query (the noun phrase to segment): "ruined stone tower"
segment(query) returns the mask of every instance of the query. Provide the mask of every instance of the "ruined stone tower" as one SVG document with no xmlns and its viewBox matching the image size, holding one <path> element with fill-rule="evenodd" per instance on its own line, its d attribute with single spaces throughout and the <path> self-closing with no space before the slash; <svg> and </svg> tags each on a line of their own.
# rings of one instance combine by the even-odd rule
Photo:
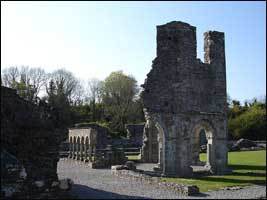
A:
<svg viewBox="0 0 267 200">
<path fill-rule="evenodd" d="M 215 31 L 209 31 L 204 34 L 204 48 L 205 54 L 204 63 L 197 59 L 196 46 L 196 28 L 186 23 L 174 21 L 163 25 L 157 26 L 157 57 L 153 60 L 152 69 L 147 75 L 147 79 L 143 85 L 144 90 L 142 94 L 144 105 L 144 110 L 147 121 L 144 131 L 144 144 L 142 148 L 142 158 L 144 162 L 159 162 L 159 170 L 165 175 L 171 176 L 186 177 L 192 175 L 192 169 L 190 165 L 198 160 L 198 144 L 200 132 L 204 128 L 208 140 L 207 149 L 207 159 L 206 168 L 209 168 L 213 173 L 222 174 L 227 171 L 227 119 L 226 84 L 225 52 L 224 41 L 224 33 Z"/>
</svg>

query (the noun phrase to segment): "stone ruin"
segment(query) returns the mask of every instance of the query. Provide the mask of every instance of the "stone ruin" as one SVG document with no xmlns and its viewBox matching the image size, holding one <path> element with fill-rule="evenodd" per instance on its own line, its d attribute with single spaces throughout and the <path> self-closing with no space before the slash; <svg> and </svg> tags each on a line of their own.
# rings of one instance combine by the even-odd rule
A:
<svg viewBox="0 0 267 200">
<path fill-rule="evenodd" d="M 95 130 L 91 128 L 71 128 L 73 129 L 69 129 L 69 158 L 73 158 L 74 159 L 83 161 L 88 162 L 88 161 L 92 162 L 92 155 L 94 151 L 95 153 L 96 147 L 96 136 L 97 134 Z"/>
<path fill-rule="evenodd" d="M 111 165 L 123 164 L 127 161 L 127 157 L 125 156 L 124 152 L 112 147 L 112 145 L 107 145 L 105 149 L 100 149 L 96 147 L 102 147 L 103 145 L 101 136 L 98 136 L 99 132 L 95 129 L 90 127 L 78 127 L 76 128 L 69 128 L 69 158 L 76 160 L 82 161 L 89 164 L 90 167 L 95 168 L 106 168 L 111 167 Z"/>
<path fill-rule="evenodd" d="M 157 26 L 157 55 L 153 62 L 151 71 L 147 75 L 145 82 L 142 86 L 144 89 L 142 96 L 146 121 L 144 132 L 144 140 L 141 155 L 143 162 L 158 162 L 158 171 L 167 176 L 182 177 L 189 177 L 193 174 L 191 165 L 195 164 L 199 162 L 199 144 L 200 132 L 204 129 L 207 140 L 207 161 L 205 168 L 211 172 L 217 174 L 223 174 L 228 172 L 227 161 L 227 108 L 225 55 L 224 32 L 210 31 L 204 33 L 204 63 L 199 59 L 197 59 L 196 44 L 196 27 L 190 25 L 182 22 L 174 21 L 163 25 Z"/>
<path fill-rule="evenodd" d="M 142 147 L 143 139 L 143 135 L 144 123 L 140 123 L 138 124 L 126 124 L 125 127 L 127 134 L 127 138 L 129 141 L 129 142 L 128 146 L 140 148 Z"/>
<path fill-rule="evenodd" d="M 59 159 L 59 145 L 67 136 L 67 129 L 66 129 L 58 123 L 57 114 L 52 110 L 44 105 L 36 105 L 29 102 L 18 96 L 15 90 L 1 86 L 1 198 L 6 197 L 18 197 L 22 198 L 33 193 L 51 189 L 58 184 L 57 167 L 57 163 Z"/>
</svg>

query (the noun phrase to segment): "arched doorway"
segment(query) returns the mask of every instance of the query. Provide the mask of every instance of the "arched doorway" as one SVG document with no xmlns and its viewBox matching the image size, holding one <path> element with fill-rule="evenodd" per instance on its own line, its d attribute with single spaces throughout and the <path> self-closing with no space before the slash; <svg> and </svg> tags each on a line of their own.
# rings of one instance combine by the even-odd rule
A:
<svg viewBox="0 0 267 200">
<path fill-rule="evenodd" d="M 215 134 L 214 127 L 213 129 L 211 123 L 205 120 L 200 120 L 194 127 L 192 131 L 191 144 L 191 166 L 193 169 L 193 171 L 208 171 L 212 172 L 214 170 L 212 170 L 215 166 L 215 139 L 214 141 Z M 206 145 L 206 162 L 201 162 L 199 156 L 200 156 L 201 140 L 205 142 L 203 143 L 206 143 L 201 145 Z"/>
</svg>

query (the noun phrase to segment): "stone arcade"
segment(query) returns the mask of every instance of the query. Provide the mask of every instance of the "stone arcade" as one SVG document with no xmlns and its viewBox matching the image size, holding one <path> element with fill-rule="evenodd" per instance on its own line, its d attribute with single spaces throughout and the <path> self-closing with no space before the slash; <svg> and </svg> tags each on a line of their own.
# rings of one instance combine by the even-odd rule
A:
<svg viewBox="0 0 267 200">
<path fill-rule="evenodd" d="M 74 159 L 83 161 L 88 162 L 88 161 L 92 162 L 92 153 L 95 152 L 96 148 L 96 134 L 97 134 L 95 130 L 91 128 L 71 128 L 73 129 L 69 129 L 69 158 L 73 158 Z"/>
<path fill-rule="evenodd" d="M 88 126 L 86 127 L 78 127 L 69 129 L 69 158 L 85 162 L 92 168 L 108 168 L 112 165 L 123 164 L 127 161 L 127 157 L 125 156 L 124 151 L 122 151 L 112 147 L 112 145 L 106 145 L 105 149 L 99 149 L 99 147 L 103 146 L 102 142 L 103 136 L 97 129 Z"/>
<path fill-rule="evenodd" d="M 192 175 L 191 163 L 199 163 L 198 155 L 200 131 L 204 129 L 208 140 L 207 149 L 207 161 L 205 168 L 211 172 L 217 174 L 222 174 L 229 172 L 227 166 L 227 116 L 226 83 L 225 51 L 224 42 L 224 33 L 215 31 L 209 31 L 204 34 L 204 63 L 196 57 L 196 28 L 186 23 L 174 21 L 157 27 L 157 57 L 153 60 L 152 69 L 147 75 L 143 88 L 142 96 L 144 104 L 144 110 L 146 118 L 146 122 L 144 130 L 144 142 L 141 155 L 143 162 L 159 162 L 158 169 L 165 176 L 188 177 Z"/>
</svg>

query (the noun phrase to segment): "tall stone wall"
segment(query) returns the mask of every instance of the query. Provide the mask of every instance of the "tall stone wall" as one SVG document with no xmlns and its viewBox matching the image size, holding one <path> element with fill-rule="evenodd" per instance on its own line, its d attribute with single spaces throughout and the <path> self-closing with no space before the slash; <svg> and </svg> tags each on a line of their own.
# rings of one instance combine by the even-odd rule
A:
<svg viewBox="0 0 267 200">
<path fill-rule="evenodd" d="M 144 104 L 144 112 L 152 119 L 160 134 L 159 140 L 162 140 L 162 150 L 158 154 L 162 169 L 162 173 L 166 175 L 177 176 L 190 176 L 192 170 L 190 166 L 195 149 L 194 146 L 202 128 L 206 130 L 206 134 L 209 138 L 209 149 L 208 164 L 214 173 L 224 173 L 227 168 L 227 148 L 226 144 L 227 136 L 227 122 L 226 113 L 227 109 L 226 98 L 226 79 L 224 37 L 224 33 L 215 31 L 209 31 L 204 34 L 204 48 L 205 54 L 204 63 L 196 57 L 196 28 L 186 23 L 174 21 L 157 27 L 157 57 L 153 60 L 152 69 L 147 75 L 143 88 L 142 96 Z M 146 155 L 145 151 L 142 155 Z"/>
<path fill-rule="evenodd" d="M 6 195 L 8 191 L 19 192 L 33 192 L 35 187 L 38 190 L 50 187 L 52 183 L 58 179 L 57 174 L 57 163 L 59 159 L 59 145 L 67 136 L 68 131 L 62 125 L 58 123 L 56 111 L 54 111 L 44 105 L 43 106 L 33 104 L 23 99 L 17 95 L 15 90 L 1 86 L 1 174 L 5 173 L 5 177 L 1 176 L 1 195 Z M 14 163 L 19 168 L 24 168 L 24 178 L 22 181 L 18 176 L 17 179 L 11 178 Z M 14 189 L 17 181 L 20 183 L 20 189 Z"/>
</svg>

